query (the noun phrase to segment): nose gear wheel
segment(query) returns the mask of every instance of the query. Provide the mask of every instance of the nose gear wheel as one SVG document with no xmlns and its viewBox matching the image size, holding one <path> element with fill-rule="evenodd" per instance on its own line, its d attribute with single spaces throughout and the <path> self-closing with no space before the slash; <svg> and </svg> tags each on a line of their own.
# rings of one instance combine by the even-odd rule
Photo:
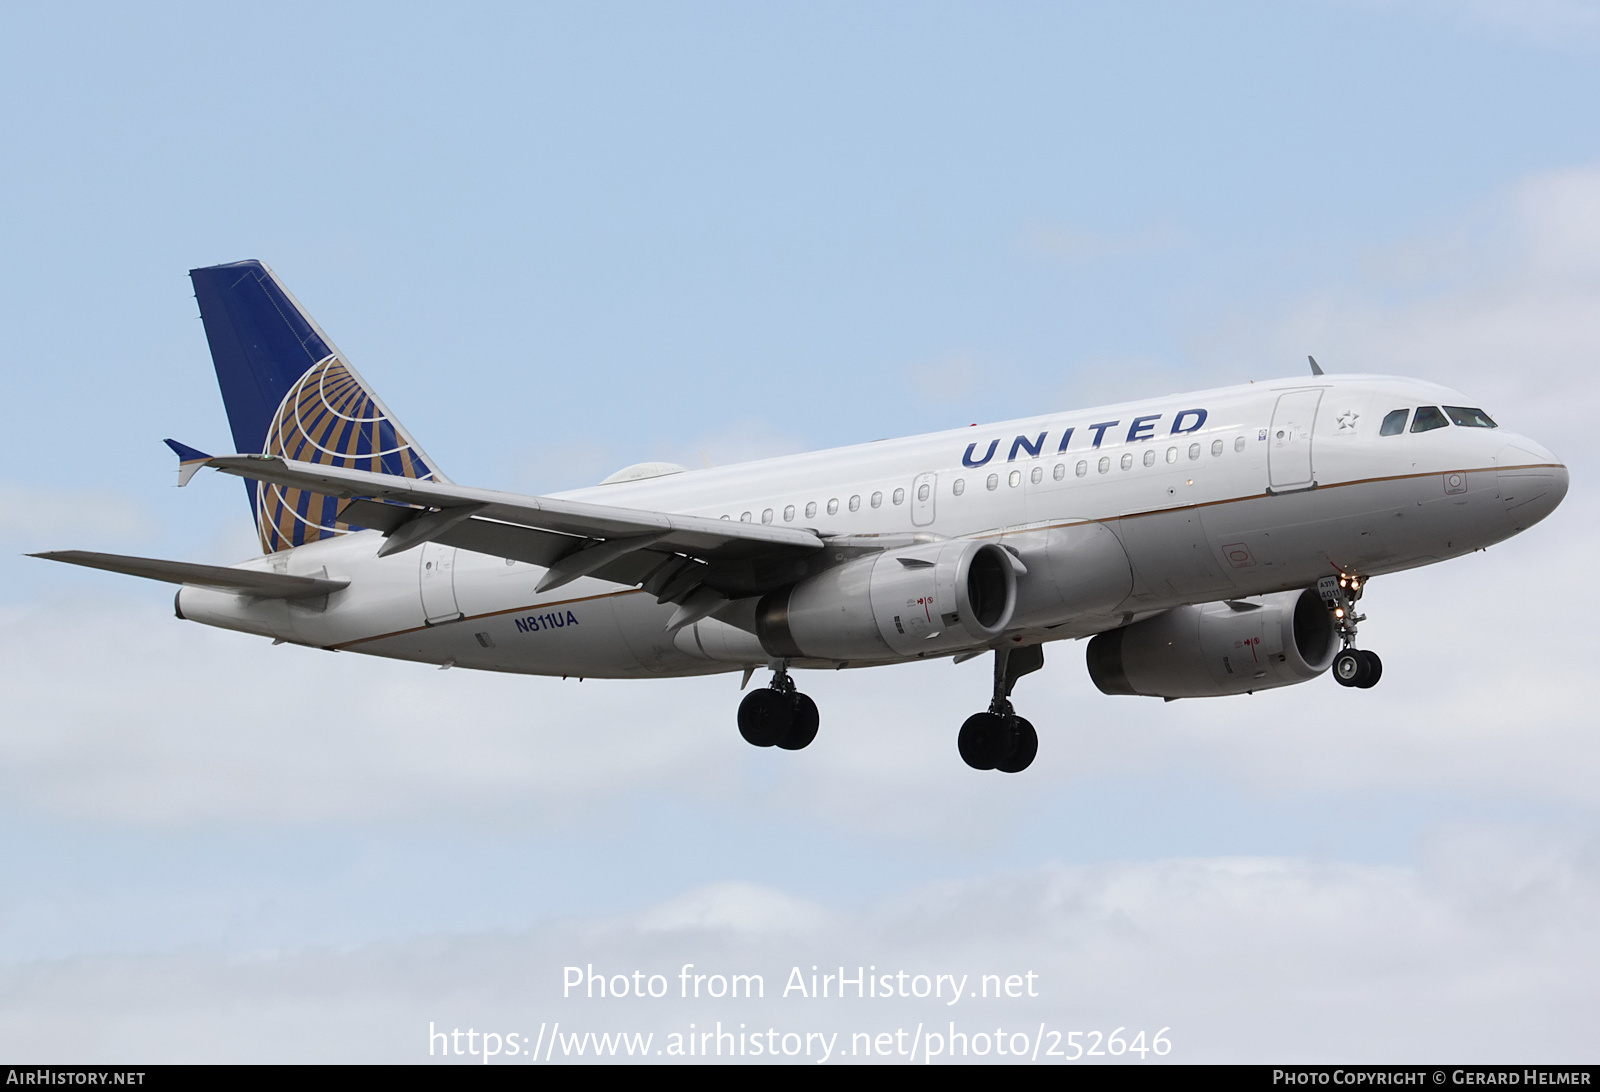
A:
<svg viewBox="0 0 1600 1092">
<path fill-rule="evenodd" d="M 1358 625 L 1367 618 L 1355 612 L 1355 605 L 1364 591 L 1365 579 L 1355 574 L 1341 573 L 1336 576 L 1324 576 L 1318 583 L 1318 592 L 1333 615 L 1335 628 L 1343 647 L 1333 660 L 1331 672 L 1336 682 L 1345 687 L 1370 688 L 1378 683 L 1383 671 L 1382 661 L 1375 652 L 1354 648 Z"/>
</svg>

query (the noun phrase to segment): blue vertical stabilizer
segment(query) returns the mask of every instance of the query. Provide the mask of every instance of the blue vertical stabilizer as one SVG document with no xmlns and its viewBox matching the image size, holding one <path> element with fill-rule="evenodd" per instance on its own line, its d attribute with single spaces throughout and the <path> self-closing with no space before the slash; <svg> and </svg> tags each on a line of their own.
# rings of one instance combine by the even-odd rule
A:
<svg viewBox="0 0 1600 1092">
<path fill-rule="evenodd" d="M 190 271 L 237 451 L 422 479 L 439 480 L 430 461 L 264 263 L 250 260 Z M 247 483 L 263 550 L 270 553 L 349 530 L 336 520 L 338 499 L 261 483 Z"/>
</svg>

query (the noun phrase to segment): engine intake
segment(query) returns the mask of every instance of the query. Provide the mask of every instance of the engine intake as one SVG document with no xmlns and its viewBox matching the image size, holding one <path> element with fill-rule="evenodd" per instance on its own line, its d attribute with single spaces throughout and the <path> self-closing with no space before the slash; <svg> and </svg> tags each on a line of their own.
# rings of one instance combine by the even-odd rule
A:
<svg viewBox="0 0 1600 1092">
<path fill-rule="evenodd" d="M 1183 607 L 1094 637 L 1088 646 L 1087 663 L 1091 679 L 1103 693 L 1115 695 L 1143 695 L 1170 698 L 1230 695 L 1302 683 L 1327 671 L 1339 649 L 1334 620 L 1315 589 L 1270 594 L 1253 600 L 1238 600 Z"/>
<path fill-rule="evenodd" d="M 901 548 L 847 562 L 762 599 L 757 609 L 756 632 L 766 652 L 777 659 L 880 660 L 946 652 L 986 642 L 1003 632 L 1015 611 L 1017 586 L 1013 558 L 997 544 L 957 540 Z"/>
</svg>

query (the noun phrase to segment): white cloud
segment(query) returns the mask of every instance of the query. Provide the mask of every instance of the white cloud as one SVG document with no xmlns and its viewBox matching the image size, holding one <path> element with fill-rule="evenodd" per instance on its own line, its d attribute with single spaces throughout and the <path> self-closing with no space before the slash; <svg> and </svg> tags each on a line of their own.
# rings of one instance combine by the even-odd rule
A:
<svg viewBox="0 0 1600 1092">
<path fill-rule="evenodd" d="M 722 930 L 773 932 L 815 929 L 827 920 L 827 912 L 816 905 L 752 883 L 726 881 L 691 891 L 648 910 L 637 917 L 637 927 L 643 931 Z"/>
<path fill-rule="evenodd" d="M 1182 859 L 1088 867 L 1056 866 L 930 885 L 860 910 L 750 913 L 750 906 L 803 906 L 781 892 L 724 883 L 629 917 L 586 923 L 552 923 L 521 934 L 422 939 L 342 951 L 315 950 L 232 959 L 198 951 L 137 958 L 86 958 L 14 967 L 4 974 L 0 1047 L 42 1061 L 418 1061 L 426 1058 L 428 1024 L 534 1035 L 559 1019 L 567 1032 L 628 1030 L 665 1035 L 688 1026 L 838 1032 L 847 1053 L 854 1033 L 922 1029 L 1022 1033 L 1124 1029 L 1125 1039 L 1167 1027 L 1175 1061 L 1580 1061 L 1587 1057 L 1597 1006 L 1591 982 L 1600 968 L 1600 934 L 1591 911 L 1600 885 L 1595 846 L 1545 830 L 1464 829 L 1442 836 L 1421 868 L 1389 868 L 1278 858 Z M 966 976 L 968 997 L 914 998 L 808 998 L 784 990 L 795 967 L 805 982 L 841 967 L 871 966 L 910 991 L 918 974 Z M 668 995 L 656 1001 L 562 995 L 565 966 L 603 975 L 662 974 Z M 686 963 L 692 974 L 761 974 L 765 993 L 755 1001 L 682 997 L 680 973 Z M 1016 974 L 1018 998 L 975 997 L 989 973 L 991 990 Z"/>
</svg>

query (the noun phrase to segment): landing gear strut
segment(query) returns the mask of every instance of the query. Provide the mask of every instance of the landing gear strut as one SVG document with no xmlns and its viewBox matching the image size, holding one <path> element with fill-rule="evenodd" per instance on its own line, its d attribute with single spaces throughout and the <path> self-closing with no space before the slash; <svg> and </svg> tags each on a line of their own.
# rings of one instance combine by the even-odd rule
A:
<svg viewBox="0 0 1600 1092">
<path fill-rule="evenodd" d="M 1016 714 L 1009 699 L 1015 684 L 1023 676 L 1043 667 L 1043 650 L 1040 644 L 1022 647 L 996 649 L 993 697 L 988 711 L 970 716 L 963 725 L 958 736 L 958 747 L 963 760 L 971 767 L 982 770 L 995 769 L 1008 773 L 1017 773 L 1027 768 L 1035 758 L 1038 748 L 1037 733 L 1030 722 Z"/>
<path fill-rule="evenodd" d="M 741 702 L 738 712 L 739 731 L 747 742 L 759 747 L 777 746 L 787 750 L 800 750 L 810 744 L 817 734 L 820 719 L 817 706 L 808 696 L 796 690 L 784 660 L 772 662 L 773 678 L 770 686 L 753 691 Z"/>
<path fill-rule="evenodd" d="M 1377 653 L 1354 648 L 1358 625 L 1367 616 L 1355 614 L 1355 605 L 1364 590 L 1364 580 L 1358 576 L 1342 573 L 1337 576 L 1325 576 L 1318 581 L 1318 592 L 1334 615 L 1335 626 L 1343 647 L 1333 660 L 1332 674 L 1340 686 L 1370 688 L 1382 677 L 1383 665 Z"/>
</svg>

